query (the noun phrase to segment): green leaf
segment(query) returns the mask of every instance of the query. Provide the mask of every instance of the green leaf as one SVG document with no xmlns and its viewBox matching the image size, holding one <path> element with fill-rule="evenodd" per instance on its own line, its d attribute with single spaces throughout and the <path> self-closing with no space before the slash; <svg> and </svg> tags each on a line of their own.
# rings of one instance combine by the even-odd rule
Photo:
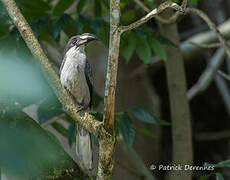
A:
<svg viewBox="0 0 230 180">
<path fill-rule="evenodd" d="M 217 172 L 216 175 L 216 180 L 224 180 L 224 178 L 222 174 Z"/>
<path fill-rule="evenodd" d="M 147 39 L 149 40 L 149 43 L 153 51 L 161 58 L 165 61 L 167 60 L 167 57 L 165 49 L 163 45 L 158 41 L 152 38 Z"/>
<path fill-rule="evenodd" d="M 57 4 L 55 6 L 53 10 L 53 14 L 54 16 L 58 16 L 64 13 L 65 10 L 67 9 L 73 4 L 74 0 L 59 0 Z"/>
<path fill-rule="evenodd" d="M 121 118 L 120 125 L 120 130 L 123 136 L 125 141 L 128 145 L 132 145 L 134 141 L 135 135 L 135 127 L 132 120 L 129 116 L 127 112 L 124 112 Z"/>
<path fill-rule="evenodd" d="M 124 37 L 121 41 L 121 51 L 122 57 L 123 55 L 125 59 L 127 63 L 128 63 L 134 52 L 136 47 L 136 39 L 135 34 L 131 31 L 127 32 L 127 35 L 125 36 Z"/>
<path fill-rule="evenodd" d="M 73 142 L 75 142 L 76 138 L 76 129 L 77 131 L 76 125 L 76 121 L 73 120 L 70 125 L 68 131 L 69 131 L 68 142 L 71 148 Z"/>
<path fill-rule="evenodd" d="M 132 8 L 131 10 L 129 10 L 125 13 L 122 15 L 122 20 L 126 22 L 133 20 L 135 17 L 135 12 Z"/>
<path fill-rule="evenodd" d="M 149 45 L 145 39 L 138 37 L 137 40 L 138 43 L 136 43 L 136 50 L 137 54 L 140 59 L 141 60 L 146 64 L 150 63 L 152 54 L 151 51 L 151 47 L 150 49 Z"/>
<path fill-rule="evenodd" d="M 159 124 L 159 119 L 157 117 L 147 110 L 142 108 L 132 108 L 131 111 L 132 114 L 139 120 L 143 122 L 149 123 L 152 124 Z"/>
<path fill-rule="evenodd" d="M 77 5 L 77 12 L 78 14 L 81 13 L 87 1 L 85 0 L 80 0 Z"/>
</svg>

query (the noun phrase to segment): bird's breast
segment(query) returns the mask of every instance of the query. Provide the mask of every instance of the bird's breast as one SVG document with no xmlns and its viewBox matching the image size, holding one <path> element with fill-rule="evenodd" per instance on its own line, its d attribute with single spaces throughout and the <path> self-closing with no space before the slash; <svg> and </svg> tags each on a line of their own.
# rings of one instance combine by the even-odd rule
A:
<svg viewBox="0 0 230 180">
<path fill-rule="evenodd" d="M 68 89 L 74 97 L 76 97 L 77 100 L 80 104 L 86 97 L 88 100 L 89 94 L 89 89 L 85 75 L 85 64 L 82 60 L 82 62 L 79 61 L 79 59 L 69 59 L 67 58 L 60 75 L 60 77 L 62 85 Z"/>
</svg>

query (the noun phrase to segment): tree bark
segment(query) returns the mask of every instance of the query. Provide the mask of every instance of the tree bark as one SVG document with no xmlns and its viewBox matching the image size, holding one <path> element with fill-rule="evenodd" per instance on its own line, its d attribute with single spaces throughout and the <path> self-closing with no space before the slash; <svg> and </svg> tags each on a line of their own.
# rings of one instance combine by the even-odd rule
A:
<svg viewBox="0 0 230 180">
<path fill-rule="evenodd" d="M 181 55 L 180 49 L 170 47 L 166 47 L 167 58 L 167 62 L 165 63 L 166 67 L 167 79 L 168 87 L 170 102 L 170 106 L 172 126 L 173 153 L 173 163 L 177 164 L 186 165 L 186 164 L 191 165 L 193 164 L 192 133 L 190 113 L 188 100 L 186 94 L 186 84 L 185 73 L 182 54 Z M 159 23 L 160 30 L 163 36 L 169 39 L 179 46 L 179 37 L 177 27 L 177 25 L 175 24 L 166 25 Z M 175 171 L 171 172 L 170 180 L 192 180 L 192 171 L 181 171 Z M 166 18 L 166 19 L 172 16 L 172 11 L 169 10 L 163 13 L 162 12 L 162 17 Z M 158 4 L 163 2 L 166 0 L 158 0 L 157 2 Z"/>
</svg>

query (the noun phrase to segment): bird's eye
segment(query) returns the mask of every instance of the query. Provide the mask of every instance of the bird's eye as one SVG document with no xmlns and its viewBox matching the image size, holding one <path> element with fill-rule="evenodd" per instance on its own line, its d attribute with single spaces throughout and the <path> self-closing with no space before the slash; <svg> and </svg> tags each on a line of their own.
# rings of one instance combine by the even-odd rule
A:
<svg viewBox="0 0 230 180">
<path fill-rule="evenodd" d="M 77 40 L 76 39 L 72 39 L 71 43 L 72 42 L 74 44 L 75 44 Z"/>
</svg>

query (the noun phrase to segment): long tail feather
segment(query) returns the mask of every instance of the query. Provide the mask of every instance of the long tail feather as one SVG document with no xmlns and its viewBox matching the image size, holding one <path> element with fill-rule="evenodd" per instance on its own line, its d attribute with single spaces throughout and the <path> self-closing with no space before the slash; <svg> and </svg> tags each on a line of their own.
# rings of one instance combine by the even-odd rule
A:
<svg viewBox="0 0 230 180">
<path fill-rule="evenodd" d="M 76 153 L 80 163 L 80 166 L 85 169 L 90 170 L 92 169 L 92 161 L 93 155 L 92 148 L 91 139 L 90 135 L 86 130 L 79 126 L 77 126 L 76 141 Z"/>
</svg>

